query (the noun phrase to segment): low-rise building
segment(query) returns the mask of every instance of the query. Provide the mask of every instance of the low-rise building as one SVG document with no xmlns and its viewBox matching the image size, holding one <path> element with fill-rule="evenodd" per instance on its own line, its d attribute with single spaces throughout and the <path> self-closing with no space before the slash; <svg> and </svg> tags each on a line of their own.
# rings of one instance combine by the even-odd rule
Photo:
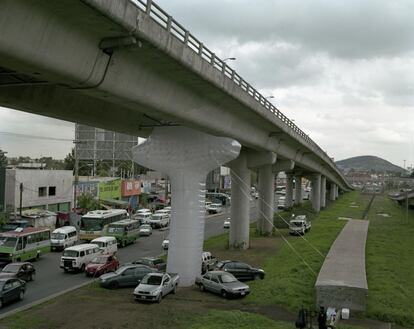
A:
<svg viewBox="0 0 414 329">
<path fill-rule="evenodd" d="M 47 170 L 25 169 L 6 169 L 6 176 L 5 203 L 8 208 L 18 212 L 20 208 L 20 194 L 21 198 L 22 210 L 33 209 L 45 209 L 53 212 L 62 211 L 70 211 L 73 198 L 73 175 L 71 170 Z M 19 192 L 22 188 L 22 193 Z"/>
</svg>

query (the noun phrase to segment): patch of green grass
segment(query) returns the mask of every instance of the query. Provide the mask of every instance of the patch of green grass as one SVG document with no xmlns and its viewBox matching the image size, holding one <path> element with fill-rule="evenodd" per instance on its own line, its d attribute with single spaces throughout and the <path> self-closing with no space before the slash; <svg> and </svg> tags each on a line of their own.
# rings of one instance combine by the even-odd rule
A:
<svg viewBox="0 0 414 329">
<path fill-rule="evenodd" d="M 46 328 L 54 328 L 54 325 L 45 318 L 40 316 L 27 316 L 28 311 L 19 313 L 7 318 L 2 321 L 5 328 L 12 329 L 18 329 L 37 328 L 42 325 Z"/>
<path fill-rule="evenodd" d="M 191 322 L 186 322 L 185 328 L 190 329 L 214 329 L 218 328 L 225 329 L 249 329 L 253 328 L 258 329 L 284 329 L 295 328 L 294 323 L 285 322 L 272 320 L 262 315 L 247 312 L 237 311 L 219 311 L 215 310 L 210 312 L 203 316 L 196 317 L 191 319 Z M 337 329 L 361 329 L 363 328 L 345 325 L 339 325 Z"/>
<path fill-rule="evenodd" d="M 266 273 L 266 279 L 262 281 L 257 281 L 250 283 L 252 289 L 255 293 L 248 296 L 244 301 L 259 304 L 275 304 L 282 305 L 295 312 L 302 305 L 313 307 L 315 300 L 315 292 L 314 285 L 319 271 L 332 244 L 346 223 L 336 218 L 341 217 L 351 217 L 351 215 L 362 215 L 365 207 L 360 207 L 358 212 L 353 208 L 348 208 L 351 203 L 363 204 L 370 200 L 357 192 L 352 192 L 346 194 L 330 205 L 318 215 L 313 215 L 311 231 L 304 238 L 287 236 L 286 231 L 280 229 L 279 234 L 283 234 L 289 243 L 283 243 L 279 251 L 273 255 L 269 254 L 263 266 Z M 292 209 L 297 215 L 304 212 L 300 209 Z"/>
<path fill-rule="evenodd" d="M 369 290 L 367 308 L 367 316 L 381 320 L 397 323 L 406 327 L 414 327 L 414 245 L 413 241 L 414 231 L 414 212 L 410 209 L 407 221 L 405 209 L 384 196 L 376 196 L 367 217 L 370 222 L 366 252 L 366 264 Z M 377 213 L 387 213 L 391 217 L 382 217 Z"/>
</svg>

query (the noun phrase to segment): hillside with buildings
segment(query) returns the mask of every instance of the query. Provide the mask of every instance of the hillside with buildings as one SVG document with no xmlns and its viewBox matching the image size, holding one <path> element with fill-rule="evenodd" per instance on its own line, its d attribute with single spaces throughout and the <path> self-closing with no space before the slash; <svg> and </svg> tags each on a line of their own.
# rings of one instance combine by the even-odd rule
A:
<svg viewBox="0 0 414 329">
<path fill-rule="evenodd" d="M 337 166 L 344 172 L 354 171 L 361 172 L 366 172 L 385 173 L 383 172 L 392 173 L 405 173 L 406 171 L 404 168 L 397 166 L 386 160 L 375 156 L 359 156 L 341 160 L 336 162 Z"/>
</svg>

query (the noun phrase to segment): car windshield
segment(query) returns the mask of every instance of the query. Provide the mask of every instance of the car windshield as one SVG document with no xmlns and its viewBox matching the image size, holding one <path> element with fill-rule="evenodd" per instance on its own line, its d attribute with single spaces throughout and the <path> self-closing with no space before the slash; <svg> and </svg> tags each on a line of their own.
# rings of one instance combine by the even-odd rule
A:
<svg viewBox="0 0 414 329">
<path fill-rule="evenodd" d="M 106 264 L 108 258 L 106 257 L 95 257 L 92 261 L 92 263 L 99 264 Z"/>
<path fill-rule="evenodd" d="M 304 224 L 301 222 L 291 222 L 292 225 L 298 227 L 300 227 Z"/>
<path fill-rule="evenodd" d="M 100 247 L 104 247 L 104 242 L 98 241 L 92 241 L 92 243 L 98 245 Z"/>
<path fill-rule="evenodd" d="M 164 214 L 155 214 L 153 215 L 152 216 L 152 220 L 161 220 L 161 219 L 163 215 Z"/>
<path fill-rule="evenodd" d="M 142 284 L 153 285 L 157 286 L 161 285 L 162 280 L 162 276 L 146 275 L 141 282 Z"/>
<path fill-rule="evenodd" d="M 108 233 L 116 234 L 117 233 L 121 233 L 121 235 L 124 231 L 124 227 L 111 226 L 109 227 L 108 228 Z"/>
<path fill-rule="evenodd" d="M 51 239 L 60 240 L 64 240 L 65 236 L 65 234 L 61 233 L 52 233 L 51 235 Z"/>
<path fill-rule="evenodd" d="M 82 217 L 81 222 L 81 228 L 82 230 L 91 231 L 98 231 L 102 230 L 102 219 L 101 219 Z"/>
<path fill-rule="evenodd" d="M 0 246 L 7 247 L 12 247 L 14 248 L 16 244 L 17 240 L 17 238 L 15 237 L 0 237 Z"/>
<path fill-rule="evenodd" d="M 72 250 L 64 250 L 63 255 L 63 256 L 70 257 L 78 257 L 78 251 Z"/>
<path fill-rule="evenodd" d="M 224 283 L 229 283 L 237 281 L 237 279 L 233 276 L 228 274 L 224 274 L 220 276 L 219 277 L 221 282 Z"/>
<path fill-rule="evenodd" d="M 150 229 L 150 226 L 148 225 L 143 225 L 139 228 L 142 230 L 146 229 Z"/>
<path fill-rule="evenodd" d="M 20 265 L 12 264 L 8 264 L 10 265 L 5 266 L 2 271 L 2 272 L 13 273 L 17 273 L 20 269 Z"/>
</svg>

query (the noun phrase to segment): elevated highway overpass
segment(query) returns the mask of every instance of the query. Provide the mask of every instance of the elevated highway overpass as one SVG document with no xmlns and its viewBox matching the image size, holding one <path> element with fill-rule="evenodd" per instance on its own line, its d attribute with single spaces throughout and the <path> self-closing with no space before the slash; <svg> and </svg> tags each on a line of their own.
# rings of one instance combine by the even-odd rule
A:
<svg viewBox="0 0 414 329">
<path fill-rule="evenodd" d="M 265 234 L 271 231 L 274 205 L 272 189 L 275 174 L 280 171 L 288 172 L 288 186 L 287 205 L 291 207 L 294 176 L 297 183 L 304 176 L 312 180 L 312 202 L 316 212 L 325 205 L 327 190 L 332 201 L 336 198 L 339 190 L 350 190 L 350 186 L 329 156 L 313 141 L 254 88 L 180 24 L 150 0 L 70 0 L 48 1 L 3 0 L 0 4 L 0 100 L 1 106 L 144 137 L 150 137 L 147 145 L 136 150 L 136 161 L 158 167 L 151 158 L 159 149 L 152 149 L 150 145 L 164 145 L 174 139 L 174 147 L 184 147 L 190 140 L 208 141 L 203 146 L 210 150 L 214 144 L 227 145 L 227 151 L 218 147 L 217 154 L 228 152 L 233 155 L 220 158 L 224 162 L 231 161 L 233 181 L 240 181 L 232 186 L 232 226 L 230 234 L 230 246 L 248 248 L 248 189 L 250 182 L 249 170 L 257 170 L 259 174 L 259 189 L 262 199 L 258 229 Z M 173 218 L 190 216 L 191 212 L 177 213 L 177 205 L 173 200 Z M 300 189 L 296 189 L 296 203 L 301 201 Z M 190 230 L 201 230 L 204 226 L 201 218 L 198 226 Z M 170 254 L 175 250 L 172 238 Z M 183 201 L 185 188 L 181 188 L 181 195 Z M 158 157 L 158 162 L 167 160 Z"/>
</svg>

